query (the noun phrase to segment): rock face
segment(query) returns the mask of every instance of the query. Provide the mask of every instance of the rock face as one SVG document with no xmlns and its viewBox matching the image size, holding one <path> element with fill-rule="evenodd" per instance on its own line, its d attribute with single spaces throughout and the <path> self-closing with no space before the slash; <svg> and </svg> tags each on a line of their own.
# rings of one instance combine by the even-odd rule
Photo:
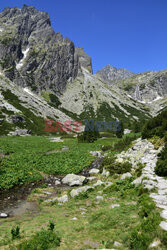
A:
<svg viewBox="0 0 167 250">
<path fill-rule="evenodd" d="M 78 48 L 75 49 L 73 42 L 67 38 L 63 38 L 60 33 L 55 33 L 51 26 L 51 22 L 48 13 L 39 11 L 31 6 L 24 5 L 22 9 L 16 8 L 5 8 L 3 12 L 0 15 L 0 62 L 1 68 L 5 73 L 8 78 L 21 86 L 30 86 L 35 91 L 46 90 L 50 89 L 56 93 L 62 92 L 65 88 L 66 84 L 77 76 L 81 70 L 81 66 L 88 68 L 91 73 L 92 71 L 91 60 L 82 49 Z"/>
<path fill-rule="evenodd" d="M 105 66 L 105 67 L 98 71 L 97 72 L 96 74 L 106 81 L 111 84 L 112 81 L 117 81 L 119 80 L 128 78 L 133 76 L 135 74 L 130 71 L 126 69 L 121 68 L 119 69 L 115 68 L 117 67 L 113 67 L 110 65 L 109 65 Z"/>
<path fill-rule="evenodd" d="M 76 61 L 79 61 L 79 66 L 82 67 L 86 68 L 90 73 L 94 73 L 92 71 L 92 62 L 91 57 L 90 57 L 85 53 L 83 48 L 76 47 L 75 49 L 75 53 Z"/>
<path fill-rule="evenodd" d="M 146 104 L 150 107 L 155 109 L 154 105 L 155 106 L 157 106 L 158 111 L 162 102 L 162 105 L 165 100 L 163 99 L 167 97 L 167 70 L 163 70 L 161 71 L 150 71 L 142 73 L 135 74 L 134 76 L 117 82 L 118 87 L 122 88 L 123 89 L 134 99 Z"/>
</svg>

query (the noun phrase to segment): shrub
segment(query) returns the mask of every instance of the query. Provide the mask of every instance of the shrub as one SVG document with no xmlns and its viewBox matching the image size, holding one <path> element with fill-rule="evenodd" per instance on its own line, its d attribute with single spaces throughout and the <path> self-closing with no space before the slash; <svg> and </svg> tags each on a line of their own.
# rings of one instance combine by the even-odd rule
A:
<svg viewBox="0 0 167 250">
<path fill-rule="evenodd" d="M 55 226 L 55 225 L 51 220 L 49 223 L 48 229 L 52 231 L 54 230 Z"/>
<path fill-rule="evenodd" d="M 122 139 L 118 141 L 118 142 L 114 144 L 114 150 L 121 151 L 122 151 L 126 149 L 131 145 L 132 141 L 136 140 L 137 138 L 137 136 L 135 135 L 131 136 L 126 136 Z"/>
<path fill-rule="evenodd" d="M 165 147 L 162 151 L 159 156 L 160 156 L 160 157 L 157 162 L 155 170 L 155 173 L 160 176 L 165 176 L 163 177 L 167 176 L 167 142 L 165 146 Z"/>
<path fill-rule="evenodd" d="M 142 138 L 150 138 L 155 135 L 160 137 L 162 138 L 165 134 L 167 130 L 167 110 L 165 110 L 160 113 L 160 114 L 153 118 L 148 121 L 145 125 L 142 132 Z"/>
<path fill-rule="evenodd" d="M 20 238 L 20 227 L 18 226 L 14 227 L 11 229 L 12 240 L 19 238 Z"/>
<path fill-rule="evenodd" d="M 118 138 L 122 138 L 124 134 L 124 128 L 123 123 L 124 122 L 120 121 L 120 126 L 119 124 L 120 128 L 116 131 L 116 135 Z"/>
<path fill-rule="evenodd" d="M 51 103 L 49 104 L 53 104 L 56 106 L 54 107 L 58 107 L 62 104 L 61 103 L 59 99 L 56 95 L 52 94 L 49 94 L 49 96 Z"/>
<path fill-rule="evenodd" d="M 142 170 L 144 167 L 145 166 L 141 163 L 138 163 L 137 166 L 136 170 L 135 168 L 135 173 L 136 177 L 140 177 L 142 174 Z"/>
<path fill-rule="evenodd" d="M 101 164 L 100 169 L 102 172 L 103 168 L 104 168 L 109 171 L 111 175 L 116 174 L 122 174 L 128 172 L 130 172 L 132 167 L 132 164 L 127 161 L 122 163 L 116 162 L 116 158 L 114 157 L 104 157 L 104 158 Z"/>
<path fill-rule="evenodd" d="M 93 127 L 89 130 L 90 129 L 85 126 L 85 128 L 84 132 L 80 134 L 77 136 L 78 142 L 86 142 L 91 143 L 98 139 L 100 136 L 99 132 L 96 128 L 94 124 Z"/>
<path fill-rule="evenodd" d="M 149 196 L 149 193 L 143 193 L 139 198 L 138 203 L 140 210 L 139 209 L 139 214 L 142 219 L 141 223 L 134 228 L 131 234 L 130 241 L 130 249 L 134 249 L 138 250 L 139 249 L 143 250 L 147 250 L 149 246 L 152 241 L 152 239 L 156 237 L 159 224 L 161 220 L 159 213 L 156 210 L 155 204 Z"/>
<path fill-rule="evenodd" d="M 109 145 L 104 145 L 106 146 L 103 145 L 101 149 L 103 150 L 101 151 L 105 151 L 104 152 L 108 150 L 113 150 L 113 146 Z"/>
<path fill-rule="evenodd" d="M 60 237 L 55 234 L 52 230 L 48 230 L 42 229 L 42 230 L 38 232 L 29 240 L 25 241 L 19 245 L 18 244 L 17 249 L 24 250 L 30 250 L 28 249 L 35 250 L 39 249 L 42 250 L 50 249 L 51 248 L 60 246 Z"/>
</svg>

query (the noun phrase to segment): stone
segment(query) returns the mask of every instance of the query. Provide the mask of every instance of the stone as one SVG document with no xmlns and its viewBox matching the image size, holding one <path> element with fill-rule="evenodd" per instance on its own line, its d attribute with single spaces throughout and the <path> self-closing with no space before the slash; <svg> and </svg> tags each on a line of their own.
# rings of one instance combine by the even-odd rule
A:
<svg viewBox="0 0 167 250">
<path fill-rule="evenodd" d="M 51 140 L 49 141 L 54 142 L 64 142 L 64 140 L 63 140 L 59 137 L 54 137 L 56 138 L 51 138 Z"/>
<path fill-rule="evenodd" d="M 87 177 L 87 179 L 88 181 L 92 181 L 98 178 L 95 177 L 93 176 L 91 177 Z"/>
<path fill-rule="evenodd" d="M 23 129 L 17 129 L 14 131 L 9 132 L 9 134 L 7 135 L 12 136 L 30 136 L 31 132 L 31 130 Z"/>
<path fill-rule="evenodd" d="M 142 176 L 138 178 L 133 181 L 132 184 L 135 184 L 137 186 L 142 183 L 142 179 L 143 177 Z"/>
<path fill-rule="evenodd" d="M 8 214 L 4 213 L 0 213 L 0 218 L 7 218 L 8 216 Z"/>
<path fill-rule="evenodd" d="M 151 243 L 149 247 L 151 248 L 158 247 L 158 245 L 161 243 L 159 241 L 155 241 Z"/>
<path fill-rule="evenodd" d="M 125 135 L 131 133 L 131 130 L 127 129 L 125 129 L 124 132 Z"/>
<path fill-rule="evenodd" d="M 114 246 L 122 246 L 122 244 L 116 241 L 114 242 Z"/>
<path fill-rule="evenodd" d="M 112 209 L 116 207 L 120 207 L 120 205 L 118 204 L 113 204 L 109 207 L 111 208 L 112 208 Z"/>
<path fill-rule="evenodd" d="M 106 177 L 109 177 L 110 176 L 110 172 L 106 170 L 105 169 L 104 167 L 103 170 L 102 175 Z"/>
<path fill-rule="evenodd" d="M 99 180 L 94 184 L 93 185 L 94 187 L 103 185 L 105 183 L 100 180 Z"/>
<path fill-rule="evenodd" d="M 102 201 L 104 199 L 103 196 L 96 196 L 96 200 L 98 201 Z"/>
<path fill-rule="evenodd" d="M 83 211 L 87 211 L 87 209 L 83 208 L 79 208 L 79 210 Z"/>
<path fill-rule="evenodd" d="M 167 231 L 167 222 L 163 221 L 160 223 L 160 227 L 164 230 Z"/>
<path fill-rule="evenodd" d="M 58 180 L 56 180 L 55 183 L 55 185 L 61 185 L 61 182 Z"/>
<path fill-rule="evenodd" d="M 167 210 L 163 210 L 160 214 L 160 215 L 162 218 L 167 220 Z"/>
<path fill-rule="evenodd" d="M 98 249 L 99 245 L 98 243 L 93 242 L 89 240 L 84 240 L 83 244 L 84 242 L 84 245 L 90 246 L 92 250 L 93 249 Z M 87 249 L 88 249 L 88 248 L 87 247 Z"/>
<path fill-rule="evenodd" d="M 105 182 L 105 188 L 107 188 L 111 186 L 112 184 L 113 186 L 113 183 L 109 181 L 110 182 Z"/>
<path fill-rule="evenodd" d="M 87 191 L 88 190 L 94 188 L 90 186 L 84 186 L 76 189 L 72 189 L 71 193 L 70 191 L 71 198 L 72 196 L 74 199 L 74 197 L 79 195 L 79 194 Z"/>
<path fill-rule="evenodd" d="M 69 185 L 70 186 L 80 186 L 84 184 L 86 180 L 86 177 L 84 176 L 77 175 L 73 174 L 69 174 L 67 175 L 62 179 L 62 183 L 65 184 Z"/>
<path fill-rule="evenodd" d="M 92 156 L 96 156 L 100 157 L 101 155 L 101 151 L 90 151 L 90 153 Z"/>
<path fill-rule="evenodd" d="M 78 221 L 77 217 L 73 217 L 72 220 L 76 221 L 77 219 Z"/>
<path fill-rule="evenodd" d="M 69 149 L 69 147 L 68 146 L 64 146 L 62 149 L 62 151 L 68 151 Z"/>
<path fill-rule="evenodd" d="M 97 192 L 100 194 L 104 193 L 103 192 L 102 190 Z"/>
<path fill-rule="evenodd" d="M 127 172 L 129 173 L 125 173 L 121 176 L 121 180 L 125 180 L 123 179 L 128 178 L 132 177 L 131 173 Z"/>
<path fill-rule="evenodd" d="M 67 195 L 63 195 L 63 196 L 57 199 L 59 203 L 63 203 L 68 202 L 68 196 Z"/>
<path fill-rule="evenodd" d="M 89 174 L 97 174 L 101 171 L 99 169 L 93 168 L 89 171 Z"/>
</svg>

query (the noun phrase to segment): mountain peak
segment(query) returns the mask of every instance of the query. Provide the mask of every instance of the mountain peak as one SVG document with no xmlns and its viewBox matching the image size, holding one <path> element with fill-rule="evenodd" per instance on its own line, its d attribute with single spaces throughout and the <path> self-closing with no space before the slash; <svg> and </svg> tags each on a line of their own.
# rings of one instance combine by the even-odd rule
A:
<svg viewBox="0 0 167 250">
<path fill-rule="evenodd" d="M 91 58 L 80 48 L 75 48 L 74 44 L 70 39 L 62 37 L 61 33 L 57 33 L 52 29 L 49 15 L 47 12 L 39 11 L 34 6 L 22 5 L 24 6 L 20 9 L 16 7 L 12 8 L 5 8 L 0 14 L 0 68 L 5 72 L 5 76 L 17 84 L 25 87 L 27 86 L 38 92 L 49 89 L 54 92 L 63 92 L 68 81 L 71 81 L 77 77 L 82 72 L 81 68 L 84 67 L 92 72 Z"/>
<path fill-rule="evenodd" d="M 117 81 L 119 80 L 128 78 L 133 76 L 134 74 L 134 73 L 126 69 L 122 68 L 117 69 L 117 68 L 112 66 L 109 64 L 107 64 L 107 65 L 98 71 L 97 72 L 96 74 L 100 76 L 100 77 L 106 81 L 111 83 L 111 81 Z"/>
</svg>

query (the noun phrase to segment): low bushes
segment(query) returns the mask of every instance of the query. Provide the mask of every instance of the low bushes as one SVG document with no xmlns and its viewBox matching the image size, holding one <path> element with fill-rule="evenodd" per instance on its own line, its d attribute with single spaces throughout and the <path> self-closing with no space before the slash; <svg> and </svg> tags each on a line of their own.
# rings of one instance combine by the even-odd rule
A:
<svg viewBox="0 0 167 250">
<path fill-rule="evenodd" d="M 46 250 L 52 248 L 54 248 L 60 246 L 60 237 L 55 233 L 51 230 L 42 229 L 42 230 L 38 232 L 30 239 L 25 241 L 19 245 L 18 244 L 17 249 L 24 250 L 30 250 L 28 249 L 35 250 L 39 249 L 42 250 Z"/>
<path fill-rule="evenodd" d="M 101 164 L 100 169 L 102 171 L 104 167 L 107 171 L 109 171 L 111 175 L 116 174 L 122 174 L 128 172 L 132 171 L 131 170 L 132 164 L 127 161 L 122 163 L 116 162 L 116 158 L 114 157 L 104 157 L 104 158 Z"/>
<path fill-rule="evenodd" d="M 157 236 L 158 232 L 158 227 L 160 223 L 161 219 L 159 214 L 156 210 L 155 205 L 151 198 L 150 198 L 148 193 L 143 193 L 139 198 L 138 202 L 139 210 L 139 215 L 142 219 L 141 223 L 134 228 L 131 234 L 130 241 L 130 249 L 137 250 L 141 249 L 142 250 L 147 250 L 149 246 L 153 239 Z"/>
<path fill-rule="evenodd" d="M 165 136 L 165 146 L 164 148 L 159 155 L 159 158 L 156 165 L 155 172 L 157 175 L 166 177 L 167 175 L 167 136 Z"/>
<path fill-rule="evenodd" d="M 156 135 L 157 136 L 161 137 L 162 138 L 167 130 L 167 110 L 165 110 L 162 112 L 157 116 L 149 120 L 145 125 L 142 132 L 142 138 L 150 138 Z"/>
<path fill-rule="evenodd" d="M 113 150 L 121 151 L 125 150 L 131 145 L 132 141 L 136 140 L 137 139 L 137 135 L 132 135 L 134 136 L 126 136 L 122 139 L 118 141 L 118 142 L 114 144 Z"/>
</svg>

